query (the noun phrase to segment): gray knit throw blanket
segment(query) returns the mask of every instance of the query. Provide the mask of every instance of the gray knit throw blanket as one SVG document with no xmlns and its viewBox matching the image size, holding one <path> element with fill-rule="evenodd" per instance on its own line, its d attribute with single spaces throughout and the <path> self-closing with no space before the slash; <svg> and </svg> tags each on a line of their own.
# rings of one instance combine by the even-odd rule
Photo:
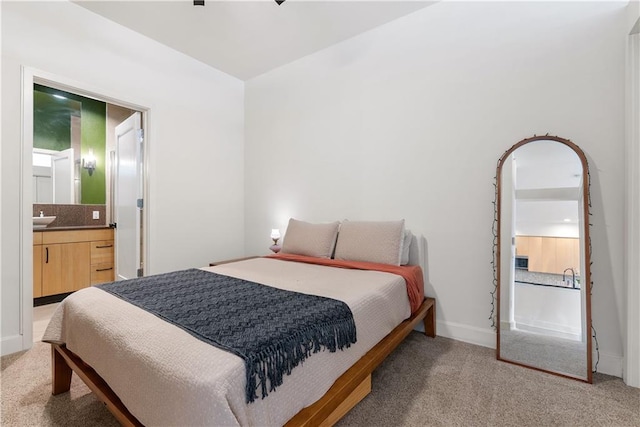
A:
<svg viewBox="0 0 640 427">
<path fill-rule="evenodd" d="M 181 328 L 200 340 L 235 354 L 244 359 L 246 368 L 246 400 L 248 404 L 256 399 L 259 386 L 263 398 L 283 383 L 283 374 L 289 375 L 294 368 L 312 354 L 324 349 L 334 352 L 348 347 L 356 341 L 356 330 L 352 312 L 345 303 L 333 299 L 283 290 L 243 280 L 197 269 L 180 271 L 105 284 L 97 287 L 150 312 L 163 319 Z"/>
</svg>

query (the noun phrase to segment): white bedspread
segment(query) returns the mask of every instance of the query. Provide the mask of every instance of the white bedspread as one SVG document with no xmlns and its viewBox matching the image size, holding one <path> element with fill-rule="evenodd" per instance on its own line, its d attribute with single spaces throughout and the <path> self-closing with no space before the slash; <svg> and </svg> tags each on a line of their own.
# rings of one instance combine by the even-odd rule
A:
<svg viewBox="0 0 640 427">
<path fill-rule="evenodd" d="M 196 339 L 181 329 L 108 293 L 95 288 L 82 289 L 66 298 L 55 313 L 42 340 L 66 343 L 67 347 L 95 369 L 108 383 L 132 414 L 147 426 L 175 425 L 230 426 L 235 425 L 274 426 L 282 425 L 302 409 L 321 398 L 337 378 L 396 326 L 411 314 L 404 281 L 401 277 L 388 273 L 344 269 L 262 258 L 258 258 L 204 269 L 293 291 L 329 297 L 344 301 L 352 309 L 357 329 L 357 343 L 347 350 L 331 353 L 327 351 L 314 354 L 284 379 L 284 383 L 265 398 L 250 404 L 245 403 L 245 366 L 241 358 Z"/>
</svg>

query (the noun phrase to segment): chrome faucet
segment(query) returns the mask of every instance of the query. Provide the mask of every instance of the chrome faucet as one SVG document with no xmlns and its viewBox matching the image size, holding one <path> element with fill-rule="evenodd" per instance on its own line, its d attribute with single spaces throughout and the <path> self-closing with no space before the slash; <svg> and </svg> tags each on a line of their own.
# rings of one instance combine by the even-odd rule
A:
<svg viewBox="0 0 640 427">
<path fill-rule="evenodd" d="M 566 268 L 563 273 L 563 282 L 566 282 L 566 273 L 567 271 L 571 271 L 572 275 L 571 282 L 571 287 L 575 289 L 575 272 L 573 268 Z"/>
</svg>

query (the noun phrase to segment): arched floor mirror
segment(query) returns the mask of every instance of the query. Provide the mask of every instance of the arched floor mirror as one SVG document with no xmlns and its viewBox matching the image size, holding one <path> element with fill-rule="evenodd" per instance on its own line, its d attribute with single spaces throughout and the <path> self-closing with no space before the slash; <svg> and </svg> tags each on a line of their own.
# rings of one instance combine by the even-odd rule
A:
<svg viewBox="0 0 640 427">
<path fill-rule="evenodd" d="M 590 247 L 589 242 L 589 182 L 587 158 L 579 147 L 567 139 L 546 135 L 525 139 L 512 146 L 499 160 L 497 170 L 497 235 L 496 246 L 497 310 L 497 358 L 503 361 L 591 383 L 592 376 Z"/>
</svg>

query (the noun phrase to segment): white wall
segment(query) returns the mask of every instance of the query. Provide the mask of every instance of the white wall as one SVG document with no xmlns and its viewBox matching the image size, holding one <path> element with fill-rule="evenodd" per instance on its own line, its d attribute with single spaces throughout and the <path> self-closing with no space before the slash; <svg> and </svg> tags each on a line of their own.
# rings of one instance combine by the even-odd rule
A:
<svg viewBox="0 0 640 427">
<path fill-rule="evenodd" d="M 288 216 L 314 221 L 405 218 L 409 228 L 426 237 L 428 261 L 426 293 L 437 298 L 440 334 L 494 347 L 495 335 L 488 320 L 490 307 L 493 181 L 497 159 L 512 145 L 523 138 L 548 133 L 571 139 L 585 151 L 591 166 L 593 269 L 593 318 L 600 345 L 600 371 L 621 375 L 622 339 L 624 320 L 623 248 L 625 75 L 626 3 L 596 2 L 466 2 L 442 2 L 248 81 L 245 89 L 246 253 L 267 253 L 270 228 L 285 228 Z"/>
<path fill-rule="evenodd" d="M 581 291 L 577 290 L 517 283 L 515 287 L 515 321 L 518 329 L 525 330 L 578 341 L 582 341 L 582 326 Z"/>
<path fill-rule="evenodd" d="M 21 152 L 21 66 L 28 66 L 75 81 L 100 93 L 149 108 L 148 135 L 150 194 L 145 203 L 149 210 L 149 262 L 145 272 L 155 273 L 194 266 L 207 265 L 210 260 L 243 255 L 244 170 L 243 157 L 244 119 L 243 112 L 244 83 L 68 2 L 2 2 L 2 171 L 2 215 L 1 330 L 3 355 L 20 346 L 20 259 L 19 252 Z M 29 280 L 24 291 L 31 293 Z M 25 223 L 26 228 L 31 214 L 30 208 Z"/>
</svg>

